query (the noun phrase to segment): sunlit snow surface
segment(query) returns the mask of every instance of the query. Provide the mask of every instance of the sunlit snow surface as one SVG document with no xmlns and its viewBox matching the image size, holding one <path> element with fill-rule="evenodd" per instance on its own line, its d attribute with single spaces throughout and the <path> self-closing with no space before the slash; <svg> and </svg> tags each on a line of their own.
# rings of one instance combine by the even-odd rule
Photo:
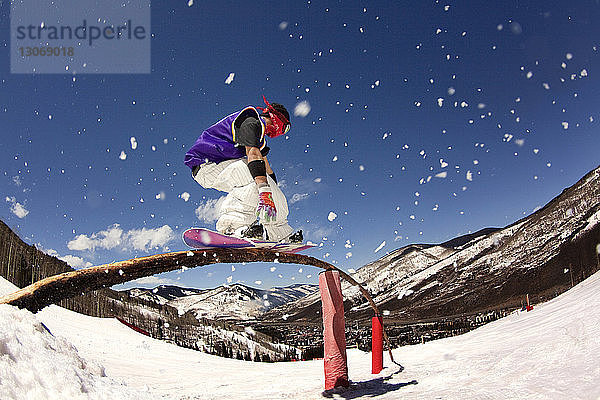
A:
<svg viewBox="0 0 600 400">
<path fill-rule="evenodd" d="M 370 375 L 370 354 L 355 350 L 349 350 L 349 370 L 352 389 L 323 394 L 323 361 L 295 362 L 268 364 L 225 359 L 185 349 L 140 335 L 113 319 L 102 319 L 84 316 L 51 305 L 36 315 L 5 305 L 0 306 L 0 391 L 3 399 L 45 398 L 52 399 L 72 398 L 215 399 L 310 399 L 335 398 L 429 399 L 600 399 L 600 364 L 597 356 L 600 352 L 600 273 L 596 273 L 578 286 L 549 302 L 535 307 L 533 311 L 516 313 L 464 335 L 394 350 L 394 358 L 405 366 L 403 373 L 385 357 L 385 369 L 378 375 Z M 15 288 L 0 279 L 0 293 L 9 293 Z M 46 325 L 54 336 L 46 332 L 40 322 Z"/>
</svg>

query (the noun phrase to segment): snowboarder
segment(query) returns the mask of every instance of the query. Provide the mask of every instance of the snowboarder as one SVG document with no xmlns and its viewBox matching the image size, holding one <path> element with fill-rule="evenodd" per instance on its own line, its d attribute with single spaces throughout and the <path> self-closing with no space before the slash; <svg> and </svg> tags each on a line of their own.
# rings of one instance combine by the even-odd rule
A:
<svg viewBox="0 0 600 400">
<path fill-rule="evenodd" d="M 303 242 L 302 231 L 294 232 L 287 220 L 289 211 L 285 196 L 278 186 L 276 177 L 266 157 L 270 149 L 267 145 L 265 135 L 272 138 L 285 134 L 290 130 L 289 113 L 282 104 L 268 102 L 263 95 L 266 108 L 249 106 L 226 117 L 203 131 L 192 147 L 186 153 L 184 163 L 191 169 L 194 180 L 205 188 L 211 188 L 228 193 L 220 207 L 216 229 L 223 234 L 274 241 Z"/>
</svg>

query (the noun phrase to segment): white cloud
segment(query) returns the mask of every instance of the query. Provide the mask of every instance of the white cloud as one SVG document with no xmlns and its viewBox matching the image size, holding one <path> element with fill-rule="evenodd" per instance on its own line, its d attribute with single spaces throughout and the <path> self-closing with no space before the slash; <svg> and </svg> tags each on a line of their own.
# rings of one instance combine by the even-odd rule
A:
<svg viewBox="0 0 600 400">
<path fill-rule="evenodd" d="M 10 205 L 11 203 L 10 211 L 14 214 L 19 218 L 23 218 L 29 214 L 29 212 L 23 205 L 18 202 L 17 202 L 15 197 L 8 197 L 8 195 L 5 199 Z"/>
<path fill-rule="evenodd" d="M 11 211 L 19 218 L 23 218 L 29 214 L 29 212 L 28 210 L 24 208 L 24 206 L 17 202 L 11 206 Z"/>
<path fill-rule="evenodd" d="M 153 229 L 144 228 L 137 230 L 131 230 L 124 235 L 124 242 L 131 246 L 136 250 L 149 251 L 153 249 L 163 248 L 176 237 L 172 229 L 167 225 L 163 225 L 162 227 Z"/>
<path fill-rule="evenodd" d="M 81 234 L 81 235 L 76 236 L 76 238 L 68 242 L 67 247 L 71 250 L 76 250 L 80 251 L 87 250 L 95 250 L 96 244 L 96 240 L 90 238 L 85 235 Z"/>
<path fill-rule="evenodd" d="M 128 286 L 135 287 L 154 288 L 161 285 L 176 285 L 180 283 L 176 280 L 154 276 L 148 276 L 131 281 L 127 283 Z"/>
<path fill-rule="evenodd" d="M 279 25 L 279 29 L 281 30 L 285 30 L 288 26 L 288 22 L 286 21 L 282 21 Z"/>
<path fill-rule="evenodd" d="M 209 199 L 198 207 L 195 211 L 197 218 L 201 221 L 209 223 L 214 222 L 219 218 L 219 211 L 221 206 L 225 199 L 224 196 L 218 199 Z"/>
<path fill-rule="evenodd" d="M 60 257 L 56 257 L 59 259 L 66 262 L 68 265 L 76 269 L 87 268 L 88 268 L 94 265 L 90 262 L 85 261 L 83 258 L 77 256 L 71 255 L 67 255 Z"/>
<path fill-rule="evenodd" d="M 87 235 L 83 234 L 78 235 L 71 241 L 67 245 L 69 249 L 81 251 L 86 250 L 94 251 L 97 248 L 112 249 L 122 244 L 123 231 L 119 226 L 119 224 L 114 224 L 105 230 L 95 233 L 88 237 Z"/>
<path fill-rule="evenodd" d="M 41 251 L 50 256 L 58 257 L 59 255 L 57 251 L 53 249 L 49 249 L 47 250 L 42 247 L 39 244 L 35 246 Z"/>
<path fill-rule="evenodd" d="M 311 109 L 310 103 L 308 101 L 304 100 L 296 104 L 295 108 L 294 109 L 294 116 L 305 117 L 310 113 Z"/>
<path fill-rule="evenodd" d="M 158 228 L 150 229 L 145 228 L 132 230 L 125 232 L 120 228 L 119 224 L 114 224 L 105 230 L 94 233 L 89 236 L 82 234 L 78 235 L 72 240 L 68 242 L 67 246 L 70 250 L 85 251 L 83 250 L 93 251 L 97 248 L 110 250 L 115 248 L 120 247 L 124 250 L 129 249 L 139 250 L 148 252 L 152 249 L 165 248 L 168 243 L 176 238 L 172 229 L 167 225 Z"/>
<path fill-rule="evenodd" d="M 90 262 L 86 261 L 82 258 L 77 256 L 71 255 L 60 256 L 56 250 L 52 249 L 45 249 L 39 244 L 35 246 L 41 251 L 50 256 L 55 257 L 67 263 L 71 267 L 76 269 L 87 268 L 94 265 Z"/>
</svg>

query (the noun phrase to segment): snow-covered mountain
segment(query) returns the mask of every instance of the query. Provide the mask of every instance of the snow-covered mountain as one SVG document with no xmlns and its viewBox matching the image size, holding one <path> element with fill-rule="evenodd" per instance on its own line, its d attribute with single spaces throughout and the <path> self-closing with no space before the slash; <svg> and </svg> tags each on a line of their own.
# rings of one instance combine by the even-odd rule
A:
<svg viewBox="0 0 600 400">
<path fill-rule="evenodd" d="M 181 315 L 191 310 L 197 318 L 236 320 L 248 320 L 255 319 L 270 309 L 301 298 L 316 291 L 319 286 L 307 284 L 297 284 L 286 287 L 276 287 L 266 290 L 257 289 L 241 284 L 224 285 L 214 289 L 189 289 L 163 285 L 153 289 L 132 289 L 128 291 L 131 296 L 141 298 L 161 304 L 167 304 L 178 309 Z"/>
<path fill-rule="evenodd" d="M 489 309 L 519 306 L 527 293 L 534 302 L 552 298 L 599 269 L 600 244 L 600 167 L 598 167 L 535 213 L 502 229 L 487 229 L 437 245 L 410 245 L 396 250 L 358 270 L 353 277 L 367 287 L 375 301 L 390 319 L 411 320 L 483 311 Z M 320 320 L 320 298 L 318 292 L 271 311 L 266 317 L 273 319 L 285 317 L 289 320 Z M 342 288 L 347 304 L 347 312 L 352 318 L 369 317 L 371 313 L 369 306 L 355 287 L 343 282 Z"/>
<path fill-rule="evenodd" d="M 182 288 L 177 286 L 167 285 L 160 285 L 153 289 L 136 288 L 127 290 L 130 296 L 161 304 L 161 305 L 169 303 L 171 301 L 182 297 L 194 295 L 206 292 L 207 290 L 188 288 Z"/>
</svg>

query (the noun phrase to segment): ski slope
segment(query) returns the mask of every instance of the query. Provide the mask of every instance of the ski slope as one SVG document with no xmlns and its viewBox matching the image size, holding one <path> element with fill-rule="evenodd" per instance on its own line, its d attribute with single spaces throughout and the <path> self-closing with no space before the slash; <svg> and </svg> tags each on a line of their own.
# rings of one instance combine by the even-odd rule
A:
<svg viewBox="0 0 600 400">
<path fill-rule="evenodd" d="M 225 359 L 182 348 L 140 335 L 114 320 L 88 317 L 54 306 L 48 307 L 36 315 L 10 306 L 0 305 L 0 391 L 3 399 L 78 399 L 223 399 L 227 398 L 280 399 L 365 398 L 388 399 L 600 399 L 600 310 L 600 271 L 569 291 L 549 302 L 537 306 L 529 313 L 519 312 L 460 336 L 394 350 L 394 358 L 405 366 L 403 373 L 386 359 L 384 370 L 378 375 L 370 375 L 370 354 L 355 350 L 349 350 L 349 370 L 352 388 L 323 394 L 323 361 L 266 364 Z M 0 279 L 0 293 L 8 293 L 16 288 Z M 44 329 L 40 322 L 47 326 L 54 336 Z"/>
</svg>

